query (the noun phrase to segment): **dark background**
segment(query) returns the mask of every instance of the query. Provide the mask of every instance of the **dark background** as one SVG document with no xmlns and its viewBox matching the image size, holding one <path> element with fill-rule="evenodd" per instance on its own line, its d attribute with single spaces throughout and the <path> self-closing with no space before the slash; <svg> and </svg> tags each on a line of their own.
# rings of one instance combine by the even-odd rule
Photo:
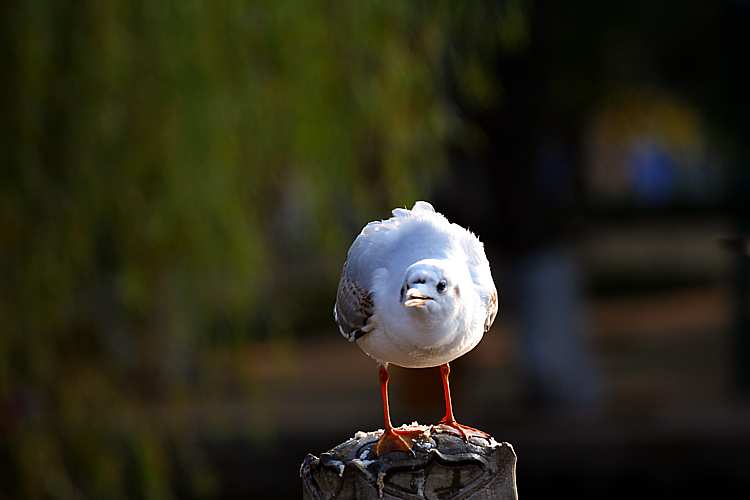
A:
<svg viewBox="0 0 750 500">
<path fill-rule="evenodd" d="M 512 443 L 518 455 L 518 486 L 521 497 L 638 498 L 739 496 L 750 487 L 750 311 L 748 123 L 748 3 L 744 1 L 593 2 L 500 1 L 454 2 L 240 2 L 51 2 L 5 2 L 0 9 L 3 70 L 0 205 L 0 499 L 87 498 L 300 498 L 298 467 L 307 452 L 319 454 L 360 430 L 382 427 L 375 363 L 339 336 L 330 314 L 345 252 L 363 224 L 422 198 L 448 217 L 474 230 L 484 242 L 500 295 L 500 313 L 492 330 L 476 349 L 452 365 L 457 418 Z M 443 411 L 438 371 L 392 368 L 393 423 L 438 421 Z"/>
</svg>

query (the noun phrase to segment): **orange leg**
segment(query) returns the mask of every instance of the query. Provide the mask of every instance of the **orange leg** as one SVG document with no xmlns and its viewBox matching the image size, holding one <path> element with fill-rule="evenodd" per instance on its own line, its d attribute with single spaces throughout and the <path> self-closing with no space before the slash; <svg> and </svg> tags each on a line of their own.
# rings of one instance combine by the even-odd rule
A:
<svg viewBox="0 0 750 500">
<path fill-rule="evenodd" d="M 460 424 L 456 420 L 453 413 L 450 389 L 449 381 L 450 367 L 448 363 L 440 365 L 440 370 L 444 393 L 446 412 L 445 416 L 439 421 L 436 427 L 443 427 L 450 432 L 457 434 L 467 441 L 470 436 L 475 436 L 485 438 L 490 438 L 489 434 L 474 428 Z"/>
<path fill-rule="evenodd" d="M 374 448 L 375 455 L 378 456 L 393 451 L 401 451 L 413 455 L 412 446 L 412 440 L 416 435 L 424 433 L 421 430 L 417 431 L 406 429 L 401 429 L 397 430 L 393 428 L 390 417 L 388 395 L 388 387 L 389 375 L 386 367 L 382 365 L 379 368 L 379 379 L 383 404 L 384 420 L 384 433 L 379 439 Z"/>
</svg>

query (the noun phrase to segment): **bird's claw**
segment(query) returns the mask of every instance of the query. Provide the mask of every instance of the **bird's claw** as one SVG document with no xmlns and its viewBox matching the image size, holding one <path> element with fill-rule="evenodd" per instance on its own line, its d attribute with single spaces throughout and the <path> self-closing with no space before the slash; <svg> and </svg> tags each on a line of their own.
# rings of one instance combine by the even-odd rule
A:
<svg viewBox="0 0 750 500">
<path fill-rule="evenodd" d="M 377 442 L 374 448 L 374 452 L 375 456 L 381 456 L 384 454 L 395 451 L 400 451 L 405 453 L 409 453 L 412 457 L 416 456 L 412 448 L 412 439 L 408 434 L 403 437 L 398 432 L 393 429 L 386 429 Z"/>
</svg>

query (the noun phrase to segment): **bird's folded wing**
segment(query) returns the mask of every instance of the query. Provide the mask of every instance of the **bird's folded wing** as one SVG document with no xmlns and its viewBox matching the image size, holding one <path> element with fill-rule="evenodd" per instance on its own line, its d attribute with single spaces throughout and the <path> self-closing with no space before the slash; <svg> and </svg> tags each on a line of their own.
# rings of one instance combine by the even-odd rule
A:
<svg viewBox="0 0 750 500">
<path fill-rule="evenodd" d="M 483 244 L 472 232 L 458 226 L 454 225 L 456 232 L 460 237 L 463 243 L 462 247 L 466 256 L 466 262 L 469 269 L 472 280 L 476 286 L 486 312 L 484 327 L 484 331 L 487 332 L 493 324 L 498 311 L 498 294 L 492 276 L 488 260 L 485 253 Z"/>
<path fill-rule="evenodd" d="M 498 298 L 497 291 L 493 289 L 489 295 L 486 304 L 487 308 L 487 312 L 484 324 L 484 333 L 488 332 L 492 325 L 494 321 L 498 311 Z"/>
<path fill-rule="evenodd" d="M 336 304 L 334 308 L 334 317 L 342 335 L 350 341 L 356 340 L 369 331 L 368 321 L 374 313 L 373 279 L 377 270 L 386 266 L 389 256 L 389 251 L 394 245 L 399 233 L 400 224 L 399 217 L 395 216 L 390 219 L 368 223 L 354 241 L 347 254 L 338 288 Z"/>
<path fill-rule="evenodd" d="M 337 298 L 334 310 L 334 317 L 341 334 L 350 341 L 355 341 L 367 332 L 367 323 L 374 311 L 373 295 L 354 278 L 349 271 L 349 264 L 347 260 L 344 265 L 337 293 Z"/>
</svg>

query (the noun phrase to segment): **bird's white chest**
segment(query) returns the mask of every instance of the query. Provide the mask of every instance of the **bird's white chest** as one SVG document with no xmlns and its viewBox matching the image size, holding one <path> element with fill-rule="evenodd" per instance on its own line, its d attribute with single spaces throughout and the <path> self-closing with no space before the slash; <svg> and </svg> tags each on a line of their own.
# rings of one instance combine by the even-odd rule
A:
<svg viewBox="0 0 750 500">
<path fill-rule="evenodd" d="M 380 362 L 390 363 L 407 368 L 421 368 L 438 366 L 451 361 L 464 354 L 477 345 L 483 336 L 483 328 L 477 327 L 467 311 L 452 318 L 421 316 L 404 311 L 404 314 L 390 315 L 373 315 L 374 328 L 357 341 L 358 346 L 368 355 Z"/>
</svg>

